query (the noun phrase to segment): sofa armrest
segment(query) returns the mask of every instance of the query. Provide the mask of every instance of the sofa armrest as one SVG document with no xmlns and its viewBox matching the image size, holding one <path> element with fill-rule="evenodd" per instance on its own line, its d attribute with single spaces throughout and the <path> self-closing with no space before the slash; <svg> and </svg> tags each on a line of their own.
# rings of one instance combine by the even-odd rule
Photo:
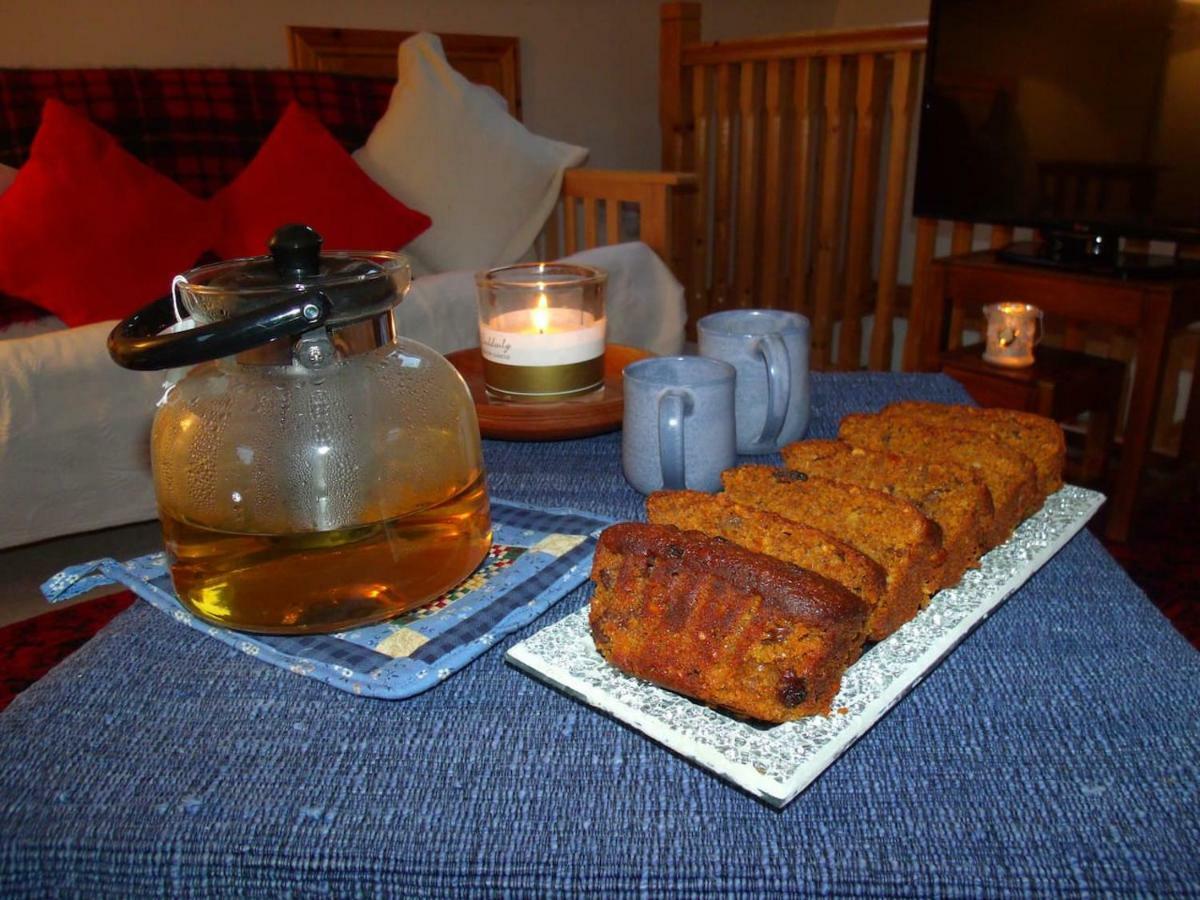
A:
<svg viewBox="0 0 1200 900">
<path fill-rule="evenodd" d="M 696 190 L 696 175 L 679 172 L 638 171 L 578 168 L 567 170 L 564 175 L 560 202 L 543 233 L 543 258 L 549 259 L 606 244 L 610 245 L 629 240 L 639 240 L 651 247 L 678 275 L 679 248 L 675 247 L 672 226 L 679 197 Z M 622 203 L 637 208 L 636 225 L 633 218 L 622 215 Z"/>
<path fill-rule="evenodd" d="M 105 342 L 114 320 L 0 342 L 0 548 L 155 518 L 156 510 L 150 463 L 150 433 L 156 402 L 163 393 L 163 372 L 136 372 L 120 368 L 110 359 Z"/>
</svg>

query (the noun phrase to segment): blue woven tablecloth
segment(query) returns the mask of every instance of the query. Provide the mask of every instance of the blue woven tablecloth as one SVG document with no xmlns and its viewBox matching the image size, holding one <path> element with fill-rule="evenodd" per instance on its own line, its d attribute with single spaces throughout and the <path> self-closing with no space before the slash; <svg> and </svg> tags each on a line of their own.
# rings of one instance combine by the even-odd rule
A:
<svg viewBox="0 0 1200 900">
<path fill-rule="evenodd" d="M 1173 630 L 1088 533 L 1082 533 L 1034 577 L 790 807 L 775 812 L 636 733 L 504 665 L 503 649 L 586 602 L 587 586 L 429 693 L 399 704 L 355 698 L 246 659 L 138 604 L 0 714 L 0 894 L 440 895 L 454 892 L 512 894 L 895 894 L 1197 893 L 1200 884 L 1200 656 Z M 535 506 L 571 507 L 623 518 L 640 517 L 641 499 L 619 475 L 619 434 L 556 444 L 486 444 L 491 491 Z M 811 436 L 831 436 L 841 415 L 905 397 L 962 400 L 958 386 L 939 376 L 817 375 Z"/>
</svg>

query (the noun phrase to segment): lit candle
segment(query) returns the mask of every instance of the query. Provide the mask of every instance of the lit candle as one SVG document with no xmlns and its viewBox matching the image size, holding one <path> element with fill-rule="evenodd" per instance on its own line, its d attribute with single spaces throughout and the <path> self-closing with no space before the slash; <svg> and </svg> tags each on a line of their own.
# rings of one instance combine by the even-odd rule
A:
<svg viewBox="0 0 1200 900">
<path fill-rule="evenodd" d="M 1023 367 L 1032 365 L 1034 361 L 1033 348 L 1040 341 L 1042 312 L 1038 307 L 1025 303 L 1003 302 L 984 306 L 983 310 L 987 320 L 987 331 L 984 355 L 985 361 L 998 365 L 1013 367 Z"/>
<path fill-rule="evenodd" d="M 481 346 L 485 359 L 502 364 L 520 366 L 552 366 L 577 363 L 603 355 L 607 321 L 603 318 L 596 320 L 590 313 L 574 310 L 539 307 L 528 311 L 515 311 L 497 316 L 487 324 L 481 323 Z"/>
<path fill-rule="evenodd" d="M 544 293 L 539 293 L 537 305 L 530 315 L 534 326 L 538 333 L 544 333 L 550 326 L 550 317 L 548 309 L 548 301 Z M 538 284 L 539 291 L 544 291 L 544 285 Z"/>
<path fill-rule="evenodd" d="M 581 267 L 538 266 L 558 277 L 555 281 L 524 282 L 524 300 L 519 285 L 504 281 L 512 270 L 495 270 L 481 278 L 480 340 L 486 387 L 495 395 L 514 400 L 553 400 L 594 390 L 603 383 L 603 365 L 606 331 L 602 293 L 603 273 Z"/>
</svg>

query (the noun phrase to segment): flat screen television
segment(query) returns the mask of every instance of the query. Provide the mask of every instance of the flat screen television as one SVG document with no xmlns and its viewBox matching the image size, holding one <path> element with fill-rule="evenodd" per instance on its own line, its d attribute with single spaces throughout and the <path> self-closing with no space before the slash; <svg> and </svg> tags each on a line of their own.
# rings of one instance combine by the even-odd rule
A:
<svg viewBox="0 0 1200 900">
<path fill-rule="evenodd" d="M 1046 238 L 1035 247 L 1014 247 L 1011 251 L 1018 259 L 1035 252 L 1033 261 L 1094 264 L 1100 267 L 1155 268 L 1163 261 L 1116 253 L 1120 237 L 1200 242 L 1200 0 L 932 0 L 913 208 L 916 216 L 1034 227 Z"/>
</svg>

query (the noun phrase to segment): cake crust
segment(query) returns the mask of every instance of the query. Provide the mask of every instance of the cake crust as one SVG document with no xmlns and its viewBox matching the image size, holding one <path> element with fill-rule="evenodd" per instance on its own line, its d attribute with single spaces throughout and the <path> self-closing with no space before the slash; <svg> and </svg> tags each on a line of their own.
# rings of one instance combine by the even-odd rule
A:
<svg viewBox="0 0 1200 900">
<path fill-rule="evenodd" d="M 872 611 L 879 605 L 886 587 L 886 574 L 880 565 L 852 546 L 821 530 L 785 518 L 769 511 L 737 502 L 722 494 L 709 494 L 693 491 L 660 491 L 649 496 L 646 503 L 648 521 L 654 524 L 667 525 L 720 537 L 739 545 L 812 571 L 846 587 L 862 599 Z"/>
<path fill-rule="evenodd" d="M 914 616 L 937 588 L 935 572 L 945 559 L 939 527 L 908 502 L 882 492 L 843 481 L 761 465 L 746 465 L 727 470 L 722 477 L 726 495 L 732 500 L 768 510 L 790 520 L 822 529 L 859 550 L 882 567 L 888 579 L 884 595 L 868 620 L 868 633 L 874 641 L 885 637 Z"/>
<path fill-rule="evenodd" d="M 630 674 L 714 706 L 754 719 L 775 723 L 828 712 L 844 671 L 860 654 L 866 618 L 866 604 L 841 585 L 815 574 L 716 537 L 660 525 L 624 523 L 606 528 L 598 543 L 591 574 L 595 585 L 589 617 L 596 648 L 611 664 Z"/>
<path fill-rule="evenodd" d="M 1005 541 L 1028 511 L 1038 505 L 1037 472 L 1032 460 L 1025 455 L 978 431 L 942 425 L 933 427 L 927 422 L 899 415 L 852 414 L 843 418 L 838 437 L 854 446 L 888 451 L 911 458 L 965 466 L 976 472 L 987 487 L 993 503 L 994 513 L 991 531 L 986 540 L 988 549 Z"/>
<path fill-rule="evenodd" d="M 882 450 L 854 447 L 840 440 L 806 440 L 785 446 L 781 452 L 786 466 L 792 470 L 842 480 L 887 493 L 910 502 L 941 528 L 946 558 L 935 574 L 939 588 L 955 585 L 969 567 L 978 566 L 978 558 L 984 552 L 994 516 L 991 496 L 979 475 L 971 469 L 957 464 L 930 462 Z"/>
<path fill-rule="evenodd" d="M 1030 458 L 1037 471 L 1038 501 L 1028 513 L 1036 511 L 1047 496 L 1063 486 L 1062 476 L 1065 457 L 1065 439 L 1061 425 L 1049 418 L 1021 410 L 915 401 L 903 401 L 886 406 L 881 415 L 900 416 L 929 423 L 973 430 L 987 435 Z"/>
</svg>

